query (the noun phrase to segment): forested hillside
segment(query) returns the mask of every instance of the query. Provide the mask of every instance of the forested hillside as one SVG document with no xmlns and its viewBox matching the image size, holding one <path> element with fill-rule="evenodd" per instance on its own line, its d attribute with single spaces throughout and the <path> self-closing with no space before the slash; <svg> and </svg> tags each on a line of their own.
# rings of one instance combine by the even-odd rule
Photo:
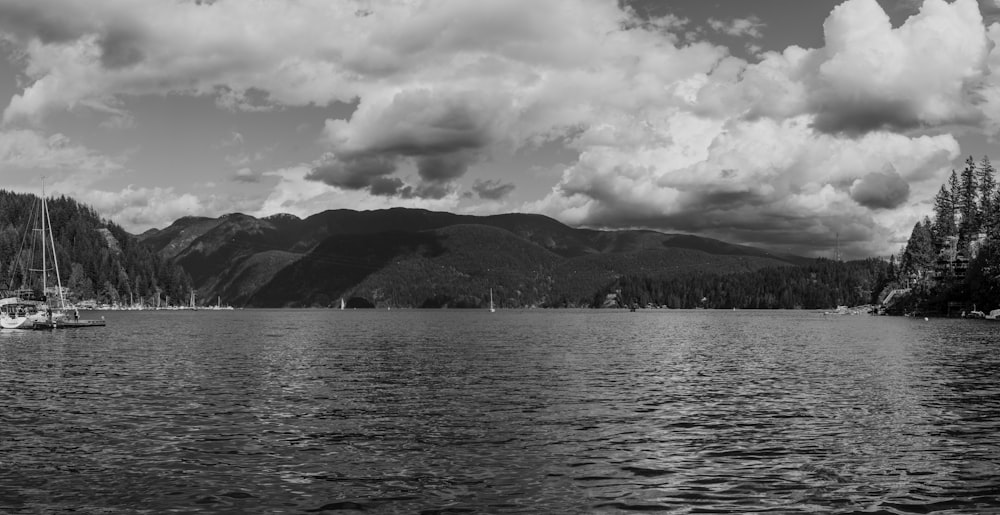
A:
<svg viewBox="0 0 1000 515">
<path fill-rule="evenodd" d="M 72 301 L 94 300 L 103 304 L 138 302 L 154 303 L 157 293 L 164 299 L 169 298 L 175 302 L 186 302 L 191 288 L 190 281 L 182 269 L 168 262 L 117 225 L 101 219 L 93 209 L 64 196 L 49 199 L 47 204 L 54 238 L 60 278 Z M 16 193 L 0 190 L 0 263 L 2 267 L 2 288 L 8 289 L 21 287 L 26 263 L 17 261 L 19 252 L 26 243 L 26 234 L 33 215 L 37 215 L 40 198 L 34 195 Z M 37 283 L 29 286 L 40 288 Z"/>
<path fill-rule="evenodd" d="M 693 308 L 694 292 L 705 289 L 698 281 L 751 281 L 734 305 L 767 308 L 857 303 L 859 289 L 872 288 L 862 277 L 868 270 L 843 264 L 831 265 L 829 274 L 821 265 L 803 280 L 796 268 L 816 263 L 806 258 L 773 254 L 763 250 L 690 235 L 669 234 L 643 230 L 603 231 L 573 228 L 545 216 L 529 214 L 473 216 L 398 208 L 372 211 L 333 210 L 302 219 L 287 214 L 260 219 L 239 213 L 215 218 L 183 218 L 166 228 L 141 235 L 144 242 L 185 269 L 192 278 L 200 298 L 246 307 L 338 307 L 342 298 L 352 306 L 405 307 L 482 307 L 488 302 L 490 289 L 499 307 L 578 307 L 603 306 L 608 292 L 635 287 L 634 297 L 645 303 Z M 656 289 L 640 295 L 639 282 L 658 283 Z M 729 306 L 729 300 L 719 299 L 716 307 Z M 744 274 L 760 272 L 751 280 Z M 736 295 L 735 285 L 725 287 Z"/>
<path fill-rule="evenodd" d="M 960 172 L 952 171 L 948 181 L 940 187 L 934 201 L 934 216 L 917 223 L 894 268 L 889 287 L 909 289 L 909 294 L 898 305 L 898 312 L 920 312 L 930 314 L 956 314 L 969 310 L 987 311 L 1000 307 L 1000 190 L 997 186 L 996 171 L 987 155 L 977 164 L 971 155 Z"/>
<path fill-rule="evenodd" d="M 823 259 L 819 259 L 801 267 L 764 268 L 750 272 L 724 274 L 699 272 L 671 277 L 659 277 L 655 274 L 622 276 L 605 294 L 617 292 L 622 302 L 630 304 L 665 306 L 671 308 L 807 309 L 822 309 L 841 305 L 856 306 L 875 302 L 874 296 L 887 282 L 890 264 L 878 258 L 844 263 Z"/>
</svg>

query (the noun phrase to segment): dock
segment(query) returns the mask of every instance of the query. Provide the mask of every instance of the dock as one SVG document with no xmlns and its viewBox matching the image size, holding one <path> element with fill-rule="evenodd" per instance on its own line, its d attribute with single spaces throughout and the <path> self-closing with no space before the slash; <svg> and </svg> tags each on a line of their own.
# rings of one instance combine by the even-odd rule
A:
<svg viewBox="0 0 1000 515">
<path fill-rule="evenodd" d="M 90 327 L 102 327 L 106 325 L 105 320 L 56 320 L 58 321 L 44 322 L 36 322 L 31 329 L 39 330 L 56 329 L 68 329 Z"/>
</svg>

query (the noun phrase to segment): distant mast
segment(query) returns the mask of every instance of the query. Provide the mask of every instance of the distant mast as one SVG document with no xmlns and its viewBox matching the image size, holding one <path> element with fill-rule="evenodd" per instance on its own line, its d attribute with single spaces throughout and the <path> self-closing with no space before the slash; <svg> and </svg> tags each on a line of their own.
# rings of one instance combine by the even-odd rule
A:
<svg viewBox="0 0 1000 515">
<path fill-rule="evenodd" d="M 839 232 L 837 232 L 836 235 L 836 244 L 835 249 L 834 260 L 837 262 L 841 262 L 842 260 L 839 237 Z"/>
</svg>

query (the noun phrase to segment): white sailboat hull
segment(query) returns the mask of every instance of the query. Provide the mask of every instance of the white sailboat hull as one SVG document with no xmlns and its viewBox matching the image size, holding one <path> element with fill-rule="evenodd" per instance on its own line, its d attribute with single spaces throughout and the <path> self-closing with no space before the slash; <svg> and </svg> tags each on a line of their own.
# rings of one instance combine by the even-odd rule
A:
<svg viewBox="0 0 1000 515">
<path fill-rule="evenodd" d="M 42 312 L 24 315 L 10 315 L 6 314 L 0 315 L 0 328 L 7 329 L 33 329 L 36 324 L 43 324 L 60 319 L 61 317 L 54 314 L 51 318 Z"/>
<path fill-rule="evenodd" d="M 5 316 L 0 319 L 0 326 L 4 329 L 30 329 L 34 327 L 34 322 L 33 317 L 24 316 L 16 317 L 9 317 Z"/>
</svg>

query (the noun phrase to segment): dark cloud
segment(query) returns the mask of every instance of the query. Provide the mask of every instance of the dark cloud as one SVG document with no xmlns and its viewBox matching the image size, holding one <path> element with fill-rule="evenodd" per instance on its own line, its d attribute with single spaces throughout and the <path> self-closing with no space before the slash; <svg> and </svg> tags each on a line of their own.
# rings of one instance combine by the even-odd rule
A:
<svg viewBox="0 0 1000 515">
<path fill-rule="evenodd" d="M 141 49 L 141 36 L 138 31 L 130 29 L 120 22 L 98 25 L 86 10 L 75 12 L 66 12 L 66 6 L 34 1 L 15 1 L 7 3 L 0 1 L 0 28 L 27 40 L 36 38 L 43 43 L 66 43 L 93 34 L 98 36 L 98 42 L 101 48 L 101 63 L 106 68 L 112 69 L 125 67 L 139 62 L 145 57 Z"/>
<path fill-rule="evenodd" d="M 465 174 L 474 156 L 466 152 L 456 152 L 451 154 L 423 156 L 416 159 L 418 173 L 423 180 L 430 182 L 448 182 L 458 178 Z"/>
<path fill-rule="evenodd" d="M 110 69 L 124 68 L 142 61 L 144 54 L 140 48 L 140 37 L 132 31 L 120 29 L 115 29 L 107 32 L 100 40 L 100 45 L 102 50 L 101 61 L 104 67 Z"/>
<path fill-rule="evenodd" d="M 979 0 L 980 11 L 983 16 L 985 24 L 988 26 L 995 22 L 1000 21 L 1000 4 L 995 0 Z"/>
<path fill-rule="evenodd" d="M 27 1 L 15 1 L 10 3 L 4 2 L 0 3 L 0 27 L 26 39 L 36 37 L 43 43 L 61 43 L 70 41 L 78 38 L 89 31 L 90 29 L 81 13 L 60 13 L 56 6 L 46 7 L 45 2 Z"/>
<path fill-rule="evenodd" d="M 394 177 L 376 177 L 370 182 L 369 191 L 372 195 L 389 197 L 396 196 L 401 196 L 406 195 L 409 187 L 405 185 L 401 179 Z"/>
<path fill-rule="evenodd" d="M 440 199 L 451 193 L 453 189 L 451 175 L 445 174 L 438 176 L 431 175 L 432 180 L 426 180 L 418 185 L 409 185 L 399 178 L 391 176 L 397 171 L 398 156 L 379 154 L 367 154 L 342 157 L 340 156 L 330 158 L 324 163 L 315 167 L 306 175 L 306 179 L 320 181 L 332 186 L 350 190 L 366 190 L 373 195 L 387 197 L 397 197 L 405 199 L 419 198 Z"/>
<path fill-rule="evenodd" d="M 377 131 L 360 151 L 396 154 L 405 156 L 420 157 L 445 155 L 467 150 L 481 149 L 491 142 L 488 126 L 488 116 L 461 100 L 442 98 L 425 91 L 401 93 L 375 120 Z"/>
<path fill-rule="evenodd" d="M 905 130 L 915 128 L 921 125 L 919 115 L 908 102 L 861 97 L 857 98 L 840 97 L 839 94 L 826 98 L 821 97 L 816 100 L 813 128 L 821 132 L 832 134 L 861 135 L 873 131 L 883 129 Z"/>
<path fill-rule="evenodd" d="M 477 179 L 472 186 L 473 191 L 482 199 L 493 200 L 499 200 L 507 196 L 515 189 L 515 185 L 510 183 L 505 184 L 496 179 L 490 180 L 481 180 Z"/>
<path fill-rule="evenodd" d="M 873 209 L 892 209 L 898 207 L 908 199 L 910 190 L 909 185 L 899 174 L 893 171 L 870 173 L 852 185 L 850 192 L 851 198 L 861 205 Z"/>
<path fill-rule="evenodd" d="M 743 206 L 756 206 L 766 204 L 767 200 L 757 193 L 750 191 L 708 191 L 693 193 L 689 201 L 685 203 L 691 209 L 695 211 L 702 209 L 706 206 L 729 209 L 736 208 Z"/>
<path fill-rule="evenodd" d="M 452 192 L 452 188 L 450 183 L 423 183 L 412 189 L 412 193 L 410 193 L 412 197 L 427 199 L 440 199 L 446 196 Z"/>
<path fill-rule="evenodd" d="M 397 167 L 395 159 L 389 156 L 381 155 L 356 155 L 358 156 L 335 157 L 323 164 L 315 167 L 306 175 L 306 179 L 321 181 L 329 185 L 346 189 L 355 190 L 370 188 L 375 181 L 395 172 Z M 385 183 L 379 183 L 380 191 L 384 191 Z"/>
</svg>

